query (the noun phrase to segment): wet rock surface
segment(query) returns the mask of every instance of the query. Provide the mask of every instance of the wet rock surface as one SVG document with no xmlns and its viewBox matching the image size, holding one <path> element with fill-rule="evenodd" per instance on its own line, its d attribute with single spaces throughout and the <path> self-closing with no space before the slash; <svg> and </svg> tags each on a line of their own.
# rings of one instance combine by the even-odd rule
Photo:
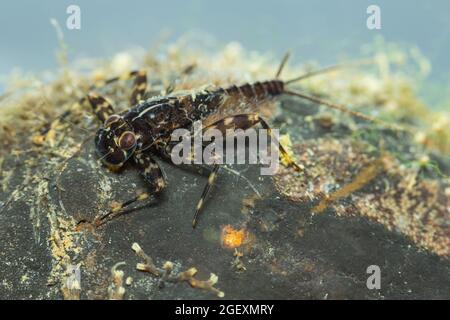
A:
<svg viewBox="0 0 450 320">
<path fill-rule="evenodd" d="M 148 186 L 131 164 L 115 174 L 99 163 L 94 148 L 92 135 L 99 125 L 87 106 L 76 102 L 88 92 L 91 84 L 96 83 L 120 111 L 129 108 L 130 81 L 121 80 L 104 86 L 104 80 L 136 67 L 149 69 L 149 91 L 160 95 L 172 81 L 178 90 L 189 90 L 272 78 L 277 66 L 269 64 L 266 57 L 248 53 L 234 43 L 215 54 L 185 50 L 179 45 L 170 46 L 163 54 L 146 53 L 138 59 L 126 52 L 100 65 L 96 62 L 89 65 L 90 75 L 63 65 L 53 82 L 0 96 L 0 173 L 0 299 L 210 299 L 248 299 L 450 299 L 450 174 L 448 121 L 442 114 L 431 112 L 415 97 L 412 84 L 401 75 L 384 73 L 390 57 L 380 54 L 379 73 L 369 74 L 352 69 L 346 73 L 322 75 L 295 89 L 324 97 L 324 92 L 366 114 L 378 115 L 388 122 L 413 127 L 423 118 L 425 124 L 419 129 L 403 131 L 362 120 L 293 98 L 285 98 L 258 111 L 276 128 L 281 128 L 281 142 L 304 169 L 299 173 L 283 166 L 275 176 L 261 176 L 259 165 L 226 165 L 221 168 L 196 229 L 192 229 L 192 216 L 207 179 L 209 168 L 177 167 L 159 159 L 168 184 L 161 196 L 143 203 L 97 228 L 94 222 L 118 203 L 131 199 Z M 381 273 L 381 289 L 367 289 L 367 267 L 377 265 Z M 303 67 L 284 71 L 283 78 L 288 79 L 311 70 Z"/>
<path fill-rule="evenodd" d="M 14 170 L 0 199 L 4 205 L 0 218 L 0 297 L 7 299 L 60 299 L 64 298 L 103 299 L 111 297 L 108 290 L 115 281 L 110 269 L 119 262 L 126 263 L 118 267 L 129 284 L 122 283 L 125 299 L 218 299 L 212 291 L 191 287 L 187 282 L 168 282 L 135 268 L 143 260 L 132 251 L 132 244 L 137 242 L 158 267 L 167 261 L 172 261 L 174 274 L 195 267 L 198 271 L 196 279 L 207 280 L 212 272 L 219 277 L 215 286 L 231 299 L 448 299 L 450 291 L 450 265 L 448 259 L 421 248 L 402 233 L 390 231 L 381 224 L 361 216 L 340 216 L 330 208 L 319 214 L 311 214 L 317 201 L 292 202 L 276 188 L 272 178 L 260 176 L 260 167 L 253 165 L 235 165 L 222 169 L 196 229 L 191 226 L 192 215 L 207 178 L 207 171 L 188 170 L 160 161 L 169 185 L 160 198 L 152 204 L 117 217 L 98 229 L 89 224 L 101 213 L 108 211 L 112 201 L 124 201 L 134 196 L 137 190 L 145 189 L 145 183 L 132 166 L 114 174 L 97 163 L 91 140 L 82 147 L 80 153 L 67 161 L 64 166 L 51 167 L 38 154 L 22 155 L 19 160 L 12 155 L 4 159 L 3 170 Z M 292 135 L 301 134 L 304 140 L 331 135 L 336 137 L 347 135 L 347 128 L 323 131 L 322 126 L 314 126 L 311 131 L 299 126 L 292 130 Z M 69 265 L 79 266 L 81 275 L 79 288 L 68 292 L 62 289 L 70 276 L 65 273 Z M 381 289 L 367 289 L 367 267 L 375 264 L 381 269 Z M 245 240 L 236 244 L 224 242 L 225 227 L 243 231 Z M 309 107 L 288 100 L 288 105 L 305 109 Z M 369 187 L 362 191 L 372 193 L 380 192 Z M 38 160 L 31 167 L 25 159 Z M 348 196 L 341 202 L 351 207 Z"/>
</svg>

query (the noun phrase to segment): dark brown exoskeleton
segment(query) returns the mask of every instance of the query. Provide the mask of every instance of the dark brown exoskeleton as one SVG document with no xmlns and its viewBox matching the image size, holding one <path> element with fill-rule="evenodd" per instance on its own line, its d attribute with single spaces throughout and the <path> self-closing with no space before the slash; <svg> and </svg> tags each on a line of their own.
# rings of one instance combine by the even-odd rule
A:
<svg viewBox="0 0 450 320">
<path fill-rule="evenodd" d="M 147 89 L 147 80 L 146 73 L 142 71 L 132 73 L 135 78 L 131 101 L 132 108 L 124 113 L 116 114 L 112 106 L 107 100 L 95 93 L 90 93 L 87 97 L 97 116 L 104 124 L 96 133 L 95 142 L 97 153 L 104 164 L 111 167 L 120 167 L 128 161 L 133 161 L 142 174 L 149 187 L 149 192 L 145 192 L 115 208 L 107 214 L 96 220 L 98 224 L 102 224 L 107 217 L 111 218 L 125 207 L 139 200 L 145 199 L 162 191 L 166 184 L 164 177 L 159 166 L 152 156 L 157 155 L 170 160 L 171 148 L 171 133 L 176 129 L 184 128 L 190 130 L 195 121 L 204 121 L 203 130 L 214 128 L 219 130 L 225 135 L 228 128 L 244 130 L 259 124 L 270 132 L 270 128 L 267 122 L 261 118 L 257 111 L 260 104 L 284 94 L 292 95 L 334 108 L 373 121 L 373 119 L 369 117 L 315 97 L 287 90 L 286 85 L 301 80 L 316 74 L 325 72 L 336 67 L 328 68 L 306 74 L 297 78 L 287 81 L 277 79 L 287 60 L 285 56 L 274 80 L 210 90 L 205 90 L 187 94 L 175 94 L 143 100 Z M 196 209 L 192 224 L 196 226 L 198 215 L 202 209 L 207 196 L 217 176 L 219 165 L 215 163 Z M 245 106 L 240 110 L 250 110 L 221 117 L 213 121 L 205 122 L 211 115 L 218 114 L 220 110 L 232 109 L 235 105 Z M 280 145 L 280 153 L 294 169 L 300 170 L 299 166 L 288 156 L 284 148 Z"/>
</svg>

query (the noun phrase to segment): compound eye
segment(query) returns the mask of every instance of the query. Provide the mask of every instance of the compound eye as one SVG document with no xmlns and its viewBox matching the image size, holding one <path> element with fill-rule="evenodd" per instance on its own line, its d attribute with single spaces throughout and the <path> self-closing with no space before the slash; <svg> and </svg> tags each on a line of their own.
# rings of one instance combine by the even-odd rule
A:
<svg viewBox="0 0 450 320">
<path fill-rule="evenodd" d="M 128 150 L 134 147 L 136 142 L 135 134 L 133 132 L 127 131 L 123 133 L 119 139 L 119 147 L 124 150 Z"/>
<path fill-rule="evenodd" d="M 117 122 L 120 118 L 120 116 L 118 115 L 112 115 L 106 119 L 104 125 L 104 127 L 106 127 L 110 125 L 115 122 Z"/>
</svg>

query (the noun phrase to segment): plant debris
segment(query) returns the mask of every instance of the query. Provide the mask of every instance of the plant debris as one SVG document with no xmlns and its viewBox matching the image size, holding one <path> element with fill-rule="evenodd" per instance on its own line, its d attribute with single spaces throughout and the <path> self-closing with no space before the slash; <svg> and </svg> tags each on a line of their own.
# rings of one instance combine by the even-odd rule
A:
<svg viewBox="0 0 450 320">
<path fill-rule="evenodd" d="M 232 42 L 216 53 L 185 46 L 181 40 L 156 51 L 122 52 L 105 60 L 89 59 L 77 62 L 65 61 L 49 82 L 35 77 L 15 75 L 0 100 L 0 258 L 0 296 L 8 298 L 65 299 L 201 298 L 211 293 L 220 298 L 225 290 L 230 298 L 334 298 L 427 297 L 448 298 L 448 279 L 450 248 L 450 161 L 450 131 L 448 110 L 433 110 L 417 97 L 413 74 L 401 71 L 409 55 L 375 49 L 371 66 L 366 69 L 350 68 L 311 78 L 302 83 L 302 89 L 349 106 L 353 109 L 405 128 L 401 131 L 353 119 L 347 115 L 290 98 L 263 106 L 262 115 L 282 131 L 281 142 L 303 169 L 300 174 L 282 166 L 273 178 L 261 178 L 251 166 L 228 166 L 221 170 L 215 201 L 208 204 L 209 212 L 203 216 L 206 232 L 193 232 L 186 218 L 195 204 L 191 202 L 205 182 L 202 176 L 174 168 L 169 171 L 168 190 L 159 202 L 119 216 L 101 228 L 95 228 L 95 221 L 113 208 L 114 204 L 136 196 L 136 190 L 146 189 L 145 182 L 127 169 L 114 174 L 100 164 L 94 153 L 92 137 L 98 125 L 88 106 L 79 102 L 93 85 L 122 111 L 128 108 L 130 83 L 126 79 L 106 85 L 106 79 L 137 69 L 148 69 L 150 89 L 154 95 L 165 94 L 169 88 L 179 91 L 272 79 L 278 62 L 274 57 L 247 51 Z M 140 243 L 158 257 L 169 252 L 180 261 L 218 271 L 224 291 L 214 288 L 218 279 L 213 273 L 208 280 L 198 280 L 196 267 L 180 272 L 178 263 L 167 262 L 160 268 L 136 245 L 132 246 L 144 260 L 136 268 L 154 276 L 138 278 L 137 270 L 118 270 L 121 264 L 110 267 L 110 261 L 124 261 L 129 265 L 129 242 Z M 365 280 L 365 262 L 382 264 L 389 279 L 380 294 L 359 287 Z M 177 291 L 157 290 L 154 281 L 172 283 L 187 282 L 198 291 L 176 285 Z M 286 80 L 312 68 L 314 64 L 301 64 L 284 69 Z M 67 281 L 72 266 L 80 266 L 81 283 Z M 377 234 L 377 243 L 370 236 L 354 239 L 355 228 L 365 235 Z M 241 281 L 234 281 L 237 270 Z M 380 140 L 386 144 L 380 152 Z"/>
<path fill-rule="evenodd" d="M 193 267 L 185 271 L 174 274 L 173 273 L 174 266 L 172 262 L 166 261 L 161 269 L 155 266 L 152 259 L 147 255 L 137 243 L 133 243 L 132 248 L 136 253 L 140 257 L 144 260 L 144 263 L 139 263 L 135 266 L 137 270 L 149 273 L 160 278 L 164 282 L 170 282 L 175 283 L 187 281 L 191 287 L 210 291 L 222 299 L 225 295 L 223 292 L 214 287 L 218 280 L 217 274 L 211 273 L 209 280 L 200 280 L 194 277 L 197 273 L 197 269 Z"/>
</svg>

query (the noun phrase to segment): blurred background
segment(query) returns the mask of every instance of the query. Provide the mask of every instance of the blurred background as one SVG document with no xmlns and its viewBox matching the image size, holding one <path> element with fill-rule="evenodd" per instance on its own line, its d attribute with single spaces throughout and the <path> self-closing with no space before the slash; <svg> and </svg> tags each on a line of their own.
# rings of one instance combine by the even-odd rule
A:
<svg viewBox="0 0 450 320">
<path fill-rule="evenodd" d="M 355 0 L 312 1 L 290 0 L 275 1 L 237 0 L 216 1 L 206 0 L 190 0 L 154 1 L 134 0 L 124 1 L 76 0 L 44 1 L 20 0 L 16 1 L 1 1 L 0 6 L 0 93 L 4 91 L 6 81 L 13 70 L 37 73 L 58 68 L 55 53 L 59 50 L 55 29 L 49 22 L 54 17 L 62 27 L 71 61 L 85 57 L 109 57 L 120 51 L 138 46 L 148 48 L 164 35 L 168 41 L 174 40 L 187 33 L 195 34 L 218 47 L 231 41 L 237 41 L 245 48 L 280 56 L 288 49 L 292 51 L 297 62 L 314 60 L 321 64 L 331 64 L 343 58 L 362 57 L 365 47 L 382 38 L 384 42 L 407 47 L 416 47 L 431 63 L 432 69 L 423 82 L 421 93 L 430 104 L 443 106 L 443 101 L 449 101 L 450 60 L 448 51 L 450 47 L 450 0 L 423 1 Z M 81 30 L 70 30 L 66 28 L 67 8 L 71 3 L 81 8 Z M 366 25 L 367 16 L 366 9 L 373 3 L 381 8 L 381 30 L 369 30 Z"/>
</svg>

